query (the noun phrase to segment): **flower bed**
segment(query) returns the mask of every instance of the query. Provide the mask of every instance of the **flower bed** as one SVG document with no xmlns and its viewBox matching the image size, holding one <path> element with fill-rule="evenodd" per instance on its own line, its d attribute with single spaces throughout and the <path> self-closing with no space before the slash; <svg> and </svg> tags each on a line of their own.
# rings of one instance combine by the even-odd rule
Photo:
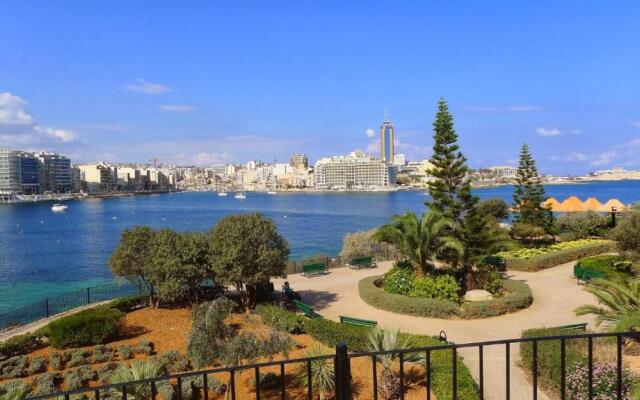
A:
<svg viewBox="0 0 640 400">
<path fill-rule="evenodd" d="M 467 302 L 459 305 L 453 301 L 412 297 L 385 292 L 379 285 L 381 276 L 372 276 L 359 281 L 359 294 L 363 300 L 374 307 L 401 314 L 405 314 L 423 317 L 450 318 L 457 316 L 467 319 L 482 318 L 490 317 L 512 312 L 528 307 L 533 300 L 529 287 L 524 283 L 507 279 L 502 281 L 506 293 L 502 296 L 489 301 L 471 303 Z"/>
<path fill-rule="evenodd" d="M 497 253 L 497 255 L 505 258 L 506 269 L 528 271 L 537 271 L 580 259 L 581 258 L 592 256 L 616 250 L 615 242 L 607 240 L 593 239 L 580 240 L 560 243 L 551 246 L 539 248 L 530 248 L 513 250 Z"/>
</svg>

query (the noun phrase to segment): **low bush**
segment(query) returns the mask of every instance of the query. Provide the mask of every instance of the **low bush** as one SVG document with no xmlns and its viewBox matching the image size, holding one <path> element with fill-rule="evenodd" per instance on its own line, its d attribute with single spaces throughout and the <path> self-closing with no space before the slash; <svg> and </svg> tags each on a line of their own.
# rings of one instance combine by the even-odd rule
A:
<svg viewBox="0 0 640 400">
<path fill-rule="evenodd" d="M 496 316 L 512 312 L 529 307 L 533 303 L 533 298 L 531 290 L 528 285 L 522 282 L 507 279 L 500 283 L 504 290 L 504 294 L 500 297 L 495 298 L 489 301 L 475 302 L 466 302 L 462 304 L 459 314 L 462 318 L 472 319 L 475 318 L 484 318 Z"/>
<path fill-rule="evenodd" d="M 134 355 L 132 346 L 128 344 L 125 344 L 118 346 L 118 353 L 122 361 L 123 360 L 127 360 L 133 358 Z"/>
<path fill-rule="evenodd" d="M 0 384 L 0 398 L 5 399 L 22 399 L 28 396 L 30 389 L 28 385 L 20 380 L 13 380 L 5 383 Z"/>
<path fill-rule="evenodd" d="M 153 351 L 153 345 L 149 341 L 142 339 L 138 341 L 138 344 L 133 348 L 133 352 L 136 354 L 140 354 L 151 355 Z"/>
<path fill-rule="evenodd" d="M 66 359 L 65 355 L 62 353 L 55 352 L 51 352 L 49 358 L 49 363 L 50 367 L 54 370 L 63 370 Z"/>
<path fill-rule="evenodd" d="M 608 227 L 611 219 L 594 211 L 588 211 L 586 212 L 578 212 L 568 213 L 561 216 L 555 221 L 555 223 L 562 237 L 569 240 L 583 239 L 601 235 Z"/>
<path fill-rule="evenodd" d="M 278 306 L 265 304 L 260 304 L 255 308 L 255 313 L 261 316 L 264 322 L 279 331 L 286 332 L 292 334 L 299 334 L 304 333 L 305 327 L 305 317 L 287 311 Z"/>
<path fill-rule="evenodd" d="M 443 300 L 447 300 L 453 302 L 458 302 L 460 299 L 459 294 L 460 286 L 454 277 L 450 275 L 441 275 L 439 276 L 427 276 L 416 278 L 413 283 L 413 287 L 408 294 L 410 297 L 425 298 Z"/>
<path fill-rule="evenodd" d="M 160 361 L 165 364 L 168 372 L 172 374 L 188 371 L 191 369 L 191 364 L 189 359 L 185 356 L 179 353 L 178 351 L 173 350 L 162 353 L 159 357 Z"/>
<path fill-rule="evenodd" d="M 46 371 L 47 367 L 46 366 L 46 361 L 44 357 L 40 356 L 36 356 L 31 359 L 29 363 L 29 368 L 28 366 L 27 373 L 30 375 L 32 375 L 40 373 Z"/>
<path fill-rule="evenodd" d="M 114 362 L 109 362 L 102 365 L 97 368 L 96 373 L 98 378 L 101 383 L 105 384 L 109 383 L 114 371 L 118 368 L 118 364 Z"/>
<path fill-rule="evenodd" d="M 93 350 L 93 361 L 96 363 L 101 363 L 105 362 L 112 361 L 114 357 L 114 351 L 111 346 L 101 345 L 97 345 Z"/>
<path fill-rule="evenodd" d="M 368 337 L 370 328 L 341 324 L 330 320 L 322 319 L 308 319 L 306 326 L 306 332 L 320 342 L 330 347 L 335 347 L 339 342 L 344 342 L 351 351 L 367 351 L 369 346 L 369 341 Z"/>
<path fill-rule="evenodd" d="M 131 296 L 118 299 L 111 301 L 108 306 L 112 308 L 116 309 L 122 312 L 127 313 L 139 309 L 144 308 L 149 306 L 149 295 L 140 295 L 138 296 Z"/>
<path fill-rule="evenodd" d="M 32 383 L 33 389 L 32 394 L 38 396 L 42 396 L 51 394 L 57 392 L 59 388 L 59 384 L 61 380 L 61 377 L 59 373 L 44 373 L 33 378 Z"/>
<path fill-rule="evenodd" d="M 12 357 L 0 363 L 0 377 L 6 379 L 10 379 L 22 377 L 27 375 L 27 370 L 29 365 L 29 361 L 27 355 L 21 355 Z"/>
<path fill-rule="evenodd" d="M 620 260 L 620 257 L 613 255 L 601 255 L 580 259 L 576 266 L 605 274 L 605 278 L 609 280 L 622 281 L 627 281 L 635 272 L 632 262 Z"/>
<path fill-rule="evenodd" d="M 91 364 L 91 351 L 75 350 L 67 352 L 65 357 L 67 360 L 66 367 L 76 367 L 82 365 Z"/>
<path fill-rule="evenodd" d="M 49 324 L 46 329 L 51 345 L 56 348 L 77 347 L 90 345 L 101 344 L 113 339 L 117 338 L 120 332 L 121 320 L 124 314 L 120 311 L 109 307 L 97 307 L 64 317 L 54 321 Z"/>
<path fill-rule="evenodd" d="M 276 388 L 280 386 L 281 380 L 280 376 L 272 372 L 266 373 L 259 373 L 259 388 L 262 390 L 267 390 Z M 256 381 L 255 376 L 249 379 L 249 385 L 254 392 L 256 389 Z"/>
<path fill-rule="evenodd" d="M 518 270 L 534 272 L 566 263 L 587 257 L 614 251 L 616 251 L 615 242 L 606 240 L 579 240 L 581 241 L 566 242 L 545 248 L 543 249 L 549 249 L 555 246 L 556 250 L 546 251 L 540 252 L 541 249 L 521 249 L 513 251 L 497 253 L 505 258 L 506 268 L 512 270 Z M 573 243 L 573 245 L 566 247 L 562 245 L 566 243 Z M 581 245 L 575 246 L 575 242 L 581 242 Z"/>
<path fill-rule="evenodd" d="M 380 279 L 379 275 L 363 279 L 359 283 L 359 293 L 361 298 L 367 303 L 377 308 L 397 313 L 424 317 L 447 318 L 456 315 L 458 308 L 458 304 L 453 301 L 423 298 L 414 298 L 399 294 L 388 293 L 376 284 Z"/>
<path fill-rule="evenodd" d="M 597 362 L 593 364 L 592 376 L 593 388 L 592 393 L 594 399 L 603 400 L 617 400 L 617 369 L 615 363 L 607 363 Z M 572 367 L 569 372 L 566 380 L 568 400 L 581 400 L 589 398 L 589 372 L 587 364 L 580 362 Z M 630 399 L 629 395 L 632 389 L 633 382 L 631 374 L 628 370 L 622 369 L 622 399 Z"/>
<path fill-rule="evenodd" d="M 0 343 L 0 362 L 14 356 L 26 354 L 38 349 L 46 346 L 44 341 L 45 337 L 40 333 L 35 333 L 31 334 L 19 335 L 8 339 Z"/>
<path fill-rule="evenodd" d="M 382 286 L 385 292 L 393 294 L 408 295 L 414 287 L 415 273 L 411 263 L 404 261 L 400 261 L 395 263 L 392 269 L 385 273 L 382 279 Z"/>
</svg>

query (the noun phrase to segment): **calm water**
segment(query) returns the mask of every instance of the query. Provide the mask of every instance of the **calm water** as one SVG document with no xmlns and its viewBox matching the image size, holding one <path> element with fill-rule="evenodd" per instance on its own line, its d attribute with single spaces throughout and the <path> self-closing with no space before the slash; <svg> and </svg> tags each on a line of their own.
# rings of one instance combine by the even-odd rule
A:
<svg viewBox="0 0 640 400">
<path fill-rule="evenodd" d="M 396 193 L 300 193 L 271 195 L 248 192 L 246 201 L 236 200 L 232 196 L 220 197 L 212 193 L 182 193 L 107 199 L 95 199 L 68 203 L 70 208 L 64 213 L 52 213 L 49 203 L 13 205 L 0 205 L 0 311 L 41 298 L 113 279 L 107 265 L 109 255 L 115 246 L 122 230 L 141 223 L 157 228 L 165 227 L 180 230 L 206 231 L 222 217 L 231 213 L 259 211 L 275 220 L 280 231 L 289 241 L 293 258 L 320 253 L 338 254 L 345 233 L 376 227 L 388 220 L 391 215 L 411 210 L 422 213 L 427 196 L 420 192 L 400 192 Z M 602 201 L 615 197 L 627 204 L 640 200 L 640 181 L 547 186 L 547 194 L 561 200 L 570 195 L 576 195 L 584 199 L 593 196 Z M 500 197 L 511 202 L 512 187 L 484 188 L 475 191 L 481 198 Z"/>
</svg>

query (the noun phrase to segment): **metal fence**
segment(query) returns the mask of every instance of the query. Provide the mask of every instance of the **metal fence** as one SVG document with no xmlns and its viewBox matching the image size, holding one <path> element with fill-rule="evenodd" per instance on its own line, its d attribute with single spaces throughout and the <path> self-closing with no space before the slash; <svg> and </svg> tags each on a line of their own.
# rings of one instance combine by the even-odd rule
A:
<svg viewBox="0 0 640 400">
<path fill-rule="evenodd" d="M 594 386 L 599 382 L 594 382 L 594 356 L 593 347 L 594 339 L 605 338 L 615 341 L 616 353 L 616 383 L 611 399 L 626 400 L 623 391 L 623 343 L 626 338 L 640 338 L 640 331 L 619 333 L 585 334 L 524 338 L 462 344 L 444 344 L 436 346 L 377 352 L 349 353 L 345 344 L 338 344 L 334 354 L 318 357 L 294 359 L 197 371 L 128 382 L 81 389 L 44 396 L 32 397 L 26 400 L 54 398 L 74 399 L 76 395 L 85 395 L 96 400 L 107 398 L 147 398 L 155 400 L 159 397 L 159 387 L 169 384 L 176 388 L 174 398 L 183 400 L 183 385 L 192 384 L 193 379 L 199 379 L 201 383 L 196 397 L 206 400 L 212 397 L 211 384 L 214 375 L 226 376 L 227 399 L 235 400 L 238 393 L 238 372 L 253 371 L 255 399 L 259 400 L 263 397 L 286 399 L 294 396 L 286 384 L 292 379 L 286 375 L 297 364 L 296 375 L 306 375 L 306 387 L 301 388 L 307 400 L 313 400 L 318 394 L 314 387 L 314 363 L 333 362 L 334 395 L 336 400 L 350 400 L 355 398 L 351 378 L 352 372 L 351 361 L 360 358 L 370 359 L 372 382 L 370 396 L 361 391 L 358 395 L 378 400 L 379 360 L 383 355 L 396 356 L 400 380 L 400 399 L 404 400 L 407 387 L 406 364 L 416 362 L 411 355 L 420 355 L 418 363 L 422 364 L 424 374 L 417 377 L 424 382 L 424 399 L 433 399 L 433 383 L 436 377 L 432 365 L 432 355 L 436 352 L 447 352 L 450 356 L 450 370 L 437 372 L 449 374 L 451 400 L 469 400 L 469 395 L 462 398 L 458 396 L 458 350 L 465 348 L 475 349 L 479 356 L 479 376 L 476 390 L 471 399 L 485 399 L 485 373 L 487 365 L 483 356 L 485 349 L 491 346 L 498 346 L 504 349 L 505 370 L 503 379 L 504 385 L 503 399 L 509 400 L 512 394 L 510 363 L 514 344 L 532 345 L 531 372 L 531 399 L 537 400 L 539 391 L 538 349 L 541 342 L 555 341 L 560 344 L 561 367 L 559 372 L 561 385 L 560 398 L 566 400 L 567 368 L 566 343 L 571 340 L 586 340 L 588 344 L 587 364 L 588 368 L 588 400 L 594 400 Z M 266 392 L 260 387 L 261 370 L 275 369 L 279 372 L 277 387 Z M 496 359 L 491 359 L 487 367 L 495 370 Z M 437 400 L 449 400 L 441 397 Z"/>
<path fill-rule="evenodd" d="M 141 294 L 143 293 L 142 288 L 130 283 L 113 283 L 98 285 L 67 293 L 58 296 L 46 298 L 40 301 L 2 313 L 0 313 L 0 333 L 2 333 L 45 318 L 68 311 L 75 308 L 103 301 Z"/>
</svg>

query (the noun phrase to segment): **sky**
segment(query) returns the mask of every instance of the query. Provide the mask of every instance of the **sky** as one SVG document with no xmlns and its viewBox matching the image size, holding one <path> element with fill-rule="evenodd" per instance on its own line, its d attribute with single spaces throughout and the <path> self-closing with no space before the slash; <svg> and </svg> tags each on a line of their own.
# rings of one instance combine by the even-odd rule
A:
<svg viewBox="0 0 640 400">
<path fill-rule="evenodd" d="M 165 164 L 206 165 L 253 160 L 285 161 L 295 152 L 307 153 L 311 160 L 357 150 L 379 153 L 379 128 L 386 108 L 396 129 L 396 153 L 405 153 L 410 161 L 429 157 L 432 144 L 432 125 L 439 97 L 448 100 L 463 151 L 472 167 L 516 164 L 520 145 L 529 144 L 541 172 L 558 175 L 577 174 L 614 167 L 640 170 L 640 2 L 634 1 L 457 1 L 321 1 L 40 1 L 4 0 L 0 18 L 0 147 L 62 152 L 75 161 L 147 162 L 154 157 Z"/>
</svg>

